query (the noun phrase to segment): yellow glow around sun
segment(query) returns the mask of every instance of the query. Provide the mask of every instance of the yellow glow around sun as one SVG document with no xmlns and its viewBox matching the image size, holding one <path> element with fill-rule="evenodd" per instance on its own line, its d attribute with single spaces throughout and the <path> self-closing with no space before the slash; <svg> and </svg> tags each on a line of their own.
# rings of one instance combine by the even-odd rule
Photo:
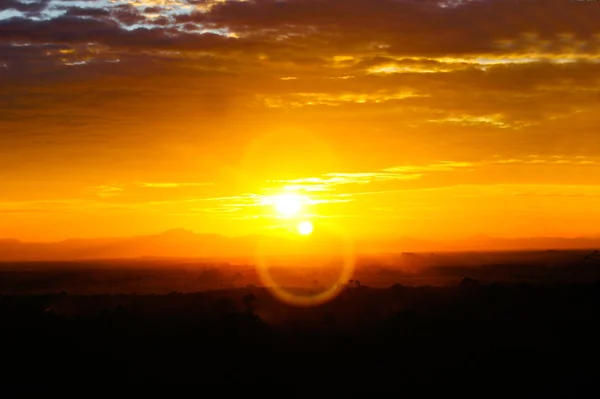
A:
<svg viewBox="0 0 600 399">
<path fill-rule="evenodd" d="M 312 234 L 314 228 L 313 224 L 309 221 L 302 221 L 304 222 L 300 222 L 297 226 L 297 230 L 299 234 L 307 236 L 308 235 Z"/>
<path fill-rule="evenodd" d="M 283 216 L 290 217 L 298 214 L 302 209 L 303 203 L 303 199 L 300 195 L 291 193 L 285 193 L 277 196 L 273 198 L 273 204 L 277 213 Z"/>
</svg>

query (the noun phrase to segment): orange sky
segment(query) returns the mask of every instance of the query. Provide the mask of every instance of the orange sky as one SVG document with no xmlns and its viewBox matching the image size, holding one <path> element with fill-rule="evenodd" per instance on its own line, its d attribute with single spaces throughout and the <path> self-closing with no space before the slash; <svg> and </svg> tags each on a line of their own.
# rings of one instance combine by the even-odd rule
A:
<svg viewBox="0 0 600 399">
<path fill-rule="evenodd" d="M 308 197 L 303 218 L 334 223 L 358 236 L 381 237 L 407 236 L 444 239 L 483 234 L 506 237 L 598 235 L 600 228 L 600 4 L 562 0 L 465 0 L 461 1 L 317 0 L 74 2 L 52 0 L 40 5 L 15 2 L 0 6 L 0 237 L 47 241 L 75 237 L 124 236 L 155 233 L 175 227 L 228 235 L 260 234 L 281 223 L 264 199 L 288 190 Z"/>
</svg>

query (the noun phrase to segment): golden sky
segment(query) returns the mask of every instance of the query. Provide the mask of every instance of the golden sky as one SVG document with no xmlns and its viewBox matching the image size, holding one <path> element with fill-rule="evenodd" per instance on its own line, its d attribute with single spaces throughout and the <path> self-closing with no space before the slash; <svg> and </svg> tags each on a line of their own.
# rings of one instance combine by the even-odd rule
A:
<svg viewBox="0 0 600 399">
<path fill-rule="evenodd" d="M 0 237 L 47 241 L 75 237 L 122 236 L 150 234 L 177 227 L 232 236 L 265 232 L 280 223 L 267 199 L 288 191 L 304 197 L 303 218 L 331 221 L 358 236 L 381 237 L 405 236 L 444 239 L 483 234 L 505 237 L 598 235 L 600 226 L 600 3 L 563 0 L 415 0 L 93 1 L 26 1 L 0 1 Z"/>
</svg>

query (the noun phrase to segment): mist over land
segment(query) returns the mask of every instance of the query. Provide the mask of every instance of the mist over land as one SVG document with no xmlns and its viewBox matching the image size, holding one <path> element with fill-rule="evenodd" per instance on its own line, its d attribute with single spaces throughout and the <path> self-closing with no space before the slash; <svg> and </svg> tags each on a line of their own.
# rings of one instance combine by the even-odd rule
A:
<svg viewBox="0 0 600 399">
<path fill-rule="evenodd" d="M 128 237 L 120 237 L 89 239 L 71 239 L 54 242 L 29 242 L 12 239 L 0 239 L 0 261 L 45 261 L 126 258 L 153 257 L 224 259 L 252 259 L 256 254 L 258 246 L 265 242 L 285 255 L 286 245 L 292 245 L 299 240 L 292 237 L 284 237 L 253 235 L 235 237 L 213 234 L 199 234 L 183 229 L 173 229 L 160 234 Z M 349 243 L 355 255 L 374 255 L 399 254 L 403 252 L 446 252 L 550 250 L 591 250 L 600 247 L 600 237 L 588 237 L 566 238 L 556 237 L 500 238 L 481 235 L 458 240 L 438 241 L 404 237 L 395 239 L 357 240 Z M 309 251 L 317 255 L 323 255 L 336 250 L 332 248 L 332 238 L 316 236 L 309 240 L 318 244 Z M 301 255 L 307 249 L 299 247 L 295 252 L 290 246 L 290 254 Z"/>
</svg>

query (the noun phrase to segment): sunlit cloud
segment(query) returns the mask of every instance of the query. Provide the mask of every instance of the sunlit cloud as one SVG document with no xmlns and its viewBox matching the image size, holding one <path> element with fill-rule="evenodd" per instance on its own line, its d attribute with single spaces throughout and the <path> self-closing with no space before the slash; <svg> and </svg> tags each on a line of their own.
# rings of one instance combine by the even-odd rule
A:
<svg viewBox="0 0 600 399">
<path fill-rule="evenodd" d="M 93 191 L 99 196 L 104 198 L 107 197 L 115 196 L 124 191 L 124 189 L 122 186 L 114 185 L 103 185 L 96 187 L 92 188 L 92 192 Z"/>
<path fill-rule="evenodd" d="M 578 185 L 556 184 L 465 184 L 460 185 L 441 187 L 435 187 L 424 189 L 410 189 L 404 191 L 413 193 L 426 192 L 445 192 L 452 195 L 457 198 L 461 197 L 466 198 L 492 197 L 502 198 L 505 197 L 546 197 L 559 199 L 562 198 L 568 198 L 595 199 L 600 197 L 600 185 Z"/>
<path fill-rule="evenodd" d="M 146 188 L 169 188 L 192 187 L 196 187 L 209 186 L 214 183 L 208 182 L 183 182 L 185 183 L 179 182 L 138 182 L 135 186 Z"/>
<path fill-rule="evenodd" d="M 370 74 L 380 74 L 385 75 L 385 74 L 408 73 L 439 73 L 450 72 L 457 69 L 447 68 L 431 68 L 415 66 L 386 65 L 371 67 L 367 72 Z"/>
<path fill-rule="evenodd" d="M 431 123 L 450 124 L 457 124 L 466 126 L 479 125 L 488 125 L 503 129 L 510 128 L 518 129 L 530 125 L 526 123 L 508 122 L 505 121 L 502 115 L 475 116 L 467 115 L 462 115 L 460 116 L 447 117 L 439 119 L 430 119 L 427 121 Z"/>
<path fill-rule="evenodd" d="M 542 157 L 538 155 L 530 155 L 523 158 L 502 158 L 498 156 L 487 162 L 491 164 L 510 165 L 523 165 L 527 164 L 534 165 L 560 165 L 583 166 L 600 166 L 600 157 L 578 156 L 571 156 L 555 155 Z"/>
<path fill-rule="evenodd" d="M 335 95 L 324 93 L 296 93 L 284 96 L 272 97 L 265 97 L 261 99 L 267 107 L 276 108 L 288 108 L 310 106 L 320 105 L 333 106 L 340 106 L 346 104 L 378 104 L 396 100 L 402 100 L 414 98 L 426 97 L 428 95 L 411 92 L 397 92 L 381 91 L 379 92 L 361 94 L 357 93 L 350 93 Z"/>
<path fill-rule="evenodd" d="M 263 197 L 259 194 L 246 194 L 227 196 L 214 197 L 191 199 L 186 201 L 193 202 L 215 201 L 232 202 L 237 202 L 240 204 L 237 206 L 259 206 L 261 203 Z"/>
<path fill-rule="evenodd" d="M 422 165 L 403 165 L 385 169 L 386 172 L 407 173 L 419 173 L 442 172 L 450 172 L 455 170 L 472 168 L 476 164 L 469 162 L 462 162 L 446 161 L 442 161 L 442 162 L 430 164 Z"/>
<path fill-rule="evenodd" d="M 130 211 L 136 209 L 135 205 L 127 204 L 109 204 L 99 201 L 95 201 L 80 199 L 64 199 L 62 200 L 17 201 L 7 202 L 0 201 L 0 214 L 6 215 L 13 214 L 17 215 L 21 214 L 24 215 L 31 214 L 35 215 L 42 214 L 52 214 L 61 215 L 75 213 L 117 211 Z"/>
<path fill-rule="evenodd" d="M 377 182 L 394 181 L 404 181 L 420 179 L 423 175 L 418 173 L 397 173 L 401 171 L 390 170 L 386 170 L 381 172 L 365 173 L 328 173 L 321 176 L 288 180 L 282 180 L 268 181 L 271 183 L 282 184 L 284 189 L 292 191 L 323 192 L 334 190 L 336 186 L 347 185 L 363 185 Z"/>
<path fill-rule="evenodd" d="M 225 204 L 219 207 L 199 208 L 190 208 L 191 211 L 198 212 L 215 213 L 219 214 L 224 213 L 229 213 L 238 212 L 243 210 L 243 208 L 238 206 L 235 204 Z"/>
<path fill-rule="evenodd" d="M 382 181 L 411 180 L 419 179 L 423 176 L 420 174 L 416 174 L 396 173 L 396 170 L 385 170 L 384 172 L 368 173 L 332 173 L 324 175 L 336 181 L 338 180 L 343 182 L 343 184 L 365 184 Z"/>
</svg>

